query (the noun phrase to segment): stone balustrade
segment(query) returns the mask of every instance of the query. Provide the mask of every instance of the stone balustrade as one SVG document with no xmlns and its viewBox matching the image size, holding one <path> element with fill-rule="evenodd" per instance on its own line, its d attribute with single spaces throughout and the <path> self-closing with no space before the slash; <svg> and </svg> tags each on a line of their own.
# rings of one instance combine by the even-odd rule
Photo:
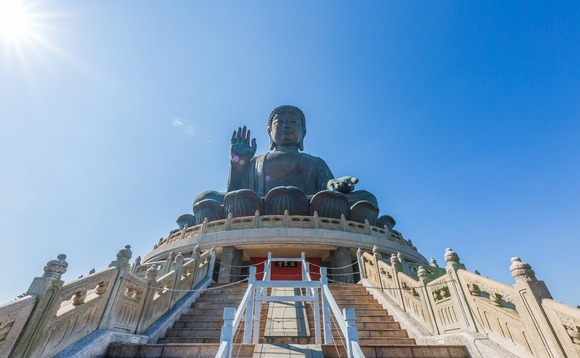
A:
<svg viewBox="0 0 580 358">
<path fill-rule="evenodd" d="M 136 264 L 130 267 L 129 262 L 131 255 L 130 246 L 126 246 L 108 268 L 66 283 L 60 279 L 68 266 L 65 255 L 59 255 L 58 259 L 50 261 L 45 267 L 43 276 L 34 279 L 26 295 L 0 307 L 0 358 L 9 357 L 53 357 L 66 348 L 95 332 L 101 330 L 122 332 L 132 334 L 142 334 L 204 280 L 211 271 L 212 258 L 216 251 L 208 251 L 202 254 L 198 248 L 194 251 L 193 256 L 186 261 L 181 254 L 174 255 L 172 262 L 166 265 L 164 274 L 159 279 L 156 265 L 149 265 L 143 278 L 132 272 L 137 269 Z"/>
<path fill-rule="evenodd" d="M 346 220 L 344 215 L 339 219 L 320 217 L 315 211 L 313 216 L 305 216 L 289 215 L 287 210 L 284 215 L 262 215 L 258 212 L 253 216 L 233 218 L 231 214 L 225 219 L 210 221 L 204 220 L 202 224 L 189 227 L 186 224 L 183 229 L 174 231 L 166 238 L 162 239 L 153 247 L 156 249 L 173 242 L 212 233 L 236 230 L 285 228 L 321 229 L 359 234 L 382 238 L 405 245 L 417 251 L 410 240 L 405 240 L 400 233 L 388 229 L 387 227 L 381 228 L 370 225 L 368 221 L 363 224 L 358 222 Z"/>
<path fill-rule="evenodd" d="M 31 314 L 38 301 L 37 297 L 31 295 L 27 295 L 15 301 L 10 302 L 6 304 L 0 305 L 0 357 L 4 358 L 8 357 L 23 329 L 28 318 Z"/>
<path fill-rule="evenodd" d="M 435 265 L 430 267 L 407 265 L 396 255 L 385 258 L 376 250 L 359 254 L 359 263 L 362 275 L 376 287 L 400 309 L 406 313 L 432 335 L 441 336 L 448 334 L 478 332 L 485 334 L 491 340 L 516 356 L 545 357 L 580 357 L 580 309 L 571 307 L 553 300 L 543 282 L 537 280 L 529 265 L 514 257 L 510 269 L 517 282 L 512 286 L 507 285 L 466 270 L 464 265 L 460 263 L 458 255 L 448 248 L 444 256 L 447 264 L 444 269 Z"/>
<path fill-rule="evenodd" d="M 580 356 L 580 310 L 548 298 L 547 298 L 542 301 L 542 305 L 553 328 L 558 337 L 563 337 L 560 342 L 568 357 Z M 566 334 L 569 339 L 566 339 Z"/>
</svg>

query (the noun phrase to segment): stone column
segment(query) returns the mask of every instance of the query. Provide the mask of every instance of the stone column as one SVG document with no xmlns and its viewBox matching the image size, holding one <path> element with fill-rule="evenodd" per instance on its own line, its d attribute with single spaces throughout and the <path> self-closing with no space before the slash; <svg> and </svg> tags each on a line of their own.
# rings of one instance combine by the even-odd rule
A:
<svg viewBox="0 0 580 358">
<path fill-rule="evenodd" d="M 465 266 L 461 263 L 458 255 L 451 248 L 447 248 L 444 257 L 446 264 L 446 270 L 449 283 L 448 287 L 451 298 L 454 302 L 454 306 L 457 307 L 457 313 L 458 319 L 461 323 L 463 329 L 470 332 L 477 332 L 477 328 L 474 320 L 467 300 L 461 287 L 461 283 L 457 271 L 461 269 L 465 270 Z"/>
<path fill-rule="evenodd" d="M 548 319 L 541 304 L 543 298 L 552 299 L 551 295 L 543 281 L 536 280 L 535 274 L 530 265 L 522 261 L 517 257 L 512 257 L 510 270 L 517 283 L 513 285 L 518 294 L 516 308 L 528 334 L 530 345 L 534 355 L 540 357 L 565 357 L 566 355 L 558 340 Z"/>
<path fill-rule="evenodd" d="M 223 247 L 222 256 L 220 265 L 218 283 L 229 283 L 241 280 L 243 278 L 239 276 L 241 272 L 241 268 L 235 266 L 241 266 L 243 257 L 243 251 L 237 249 L 233 246 L 229 246 L 227 247 Z"/>
<path fill-rule="evenodd" d="M 354 283 L 353 271 L 351 259 L 350 254 L 350 250 L 344 247 L 340 247 L 331 252 L 331 266 L 334 280 L 347 283 Z"/>
<path fill-rule="evenodd" d="M 117 307 L 121 300 L 121 296 L 125 295 L 124 288 L 125 288 L 124 281 L 127 273 L 131 271 L 137 272 L 140 266 L 140 260 L 135 262 L 132 268 L 129 264 L 129 262 L 132 256 L 131 246 L 126 244 L 125 248 L 119 251 L 116 256 L 116 260 L 113 260 L 108 267 L 116 267 L 118 270 L 117 275 L 111 288 L 111 294 L 103 315 L 103 318 L 99 326 L 99 329 L 113 329 L 114 317 Z"/>
<path fill-rule="evenodd" d="M 417 276 L 419 277 L 420 285 L 420 295 L 424 310 L 427 312 L 429 318 L 429 322 L 431 329 L 431 333 L 437 335 L 441 334 L 437 325 L 434 313 L 434 310 L 432 306 L 429 293 L 426 287 L 430 280 L 427 275 L 427 270 L 425 270 L 423 266 L 419 266 L 417 272 Z"/>
<path fill-rule="evenodd" d="M 44 341 L 48 333 L 43 329 L 48 323 L 51 317 L 48 317 L 48 312 L 52 310 L 55 304 L 54 300 L 60 291 L 64 283 L 61 277 L 67 270 L 68 264 L 65 260 L 67 255 L 61 254 L 56 259 L 49 261 L 44 268 L 44 274 L 40 277 L 35 277 L 26 294 L 37 297 L 37 302 L 20 336 L 11 353 L 11 357 L 31 357 L 35 355 L 40 346 Z"/>
<path fill-rule="evenodd" d="M 403 297 L 402 288 L 399 277 L 399 272 L 402 272 L 402 265 L 397 256 L 393 253 L 390 258 L 391 269 L 392 271 L 392 275 L 396 290 L 395 289 L 397 299 L 399 304 L 400 308 L 406 312 L 406 308 L 405 301 Z M 376 265 L 378 267 L 378 261 Z"/>
</svg>

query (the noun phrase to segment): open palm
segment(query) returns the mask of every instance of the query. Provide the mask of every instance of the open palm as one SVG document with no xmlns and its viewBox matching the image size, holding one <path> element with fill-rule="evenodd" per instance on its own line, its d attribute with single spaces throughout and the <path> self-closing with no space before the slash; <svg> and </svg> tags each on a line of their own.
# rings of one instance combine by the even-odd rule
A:
<svg viewBox="0 0 580 358">
<path fill-rule="evenodd" d="M 250 131 L 245 127 L 239 127 L 237 131 L 234 131 L 231 140 L 231 157 L 233 161 L 243 165 L 249 161 L 255 154 L 257 149 L 256 139 L 254 138 L 250 140 L 251 136 Z"/>
</svg>

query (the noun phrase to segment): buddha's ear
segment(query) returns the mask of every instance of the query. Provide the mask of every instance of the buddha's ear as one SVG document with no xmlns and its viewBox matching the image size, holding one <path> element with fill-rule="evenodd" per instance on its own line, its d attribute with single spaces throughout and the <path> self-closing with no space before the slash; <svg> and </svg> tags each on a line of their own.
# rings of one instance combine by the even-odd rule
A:
<svg viewBox="0 0 580 358">
<path fill-rule="evenodd" d="M 272 150 L 274 150 L 276 147 L 276 145 L 272 137 L 270 129 L 268 129 L 268 132 L 270 141 L 270 145 L 269 149 Z"/>
<path fill-rule="evenodd" d="M 298 147 L 299 151 L 304 151 L 304 143 L 303 145 L 305 134 L 306 136 L 306 131 L 304 128 L 303 133 L 303 134 L 299 142 L 298 143 Z"/>
</svg>

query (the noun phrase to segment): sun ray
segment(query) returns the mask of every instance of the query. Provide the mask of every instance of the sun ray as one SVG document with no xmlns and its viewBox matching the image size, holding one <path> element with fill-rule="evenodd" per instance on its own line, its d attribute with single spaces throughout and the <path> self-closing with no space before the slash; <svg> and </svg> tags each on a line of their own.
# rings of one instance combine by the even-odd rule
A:
<svg viewBox="0 0 580 358">
<path fill-rule="evenodd" d="M 0 0 L 0 57 L 4 57 L 5 61 L 0 61 L 0 69 L 13 73 L 15 61 L 19 67 L 30 89 L 35 89 L 36 83 L 33 72 L 36 63 L 33 59 L 34 55 L 41 55 L 41 51 L 52 55 L 59 59 L 101 88 L 116 96 L 123 96 L 128 92 L 122 88 L 118 80 L 101 71 L 50 39 L 47 35 L 54 33 L 69 34 L 56 26 L 52 26 L 49 21 L 74 16 L 79 16 L 77 12 L 47 10 L 39 0 Z"/>
<path fill-rule="evenodd" d="M 12 43 L 18 42 L 28 37 L 34 26 L 33 16 L 31 10 L 31 4 L 18 0 L 0 0 L 0 39 Z"/>
</svg>

